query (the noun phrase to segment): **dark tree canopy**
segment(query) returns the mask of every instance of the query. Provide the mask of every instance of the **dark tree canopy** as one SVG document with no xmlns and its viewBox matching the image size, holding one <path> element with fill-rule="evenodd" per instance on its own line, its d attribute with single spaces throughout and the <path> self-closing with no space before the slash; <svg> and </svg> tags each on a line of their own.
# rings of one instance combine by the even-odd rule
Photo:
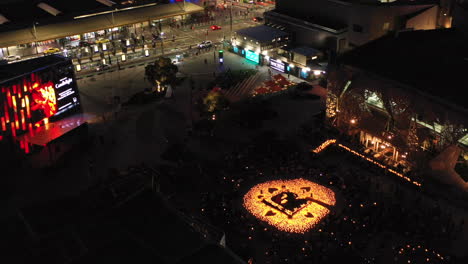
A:
<svg viewBox="0 0 468 264">
<path fill-rule="evenodd" d="M 160 57 L 152 64 L 145 66 L 145 74 L 146 78 L 151 84 L 151 85 L 155 86 L 159 83 L 161 86 L 174 85 L 176 82 L 176 75 L 178 71 L 178 67 L 172 63 L 171 59 L 169 58 Z"/>
</svg>

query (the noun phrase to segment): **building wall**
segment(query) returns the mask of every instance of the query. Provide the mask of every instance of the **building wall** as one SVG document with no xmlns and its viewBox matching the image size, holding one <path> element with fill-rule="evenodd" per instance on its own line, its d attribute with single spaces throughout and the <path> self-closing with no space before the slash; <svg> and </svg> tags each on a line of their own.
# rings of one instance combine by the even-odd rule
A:
<svg viewBox="0 0 468 264">
<path fill-rule="evenodd" d="M 319 29 L 305 28 L 293 25 L 287 21 L 281 21 L 277 18 L 270 19 L 266 14 L 267 21 L 285 25 L 289 31 L 294 32 L 294 41 L 301 45 L 309 45 L 313 47 L 321 49 L 328 48 L 335 51 L 339 50 L 338 45 L 340 39 L 346 38 L 344 47 L 340 52 L 350 47 L 359 46 L 382 36 L 390 31 L 400 30 L 406 28 L 406 20 L 405 16 L 429 8 L 430 9 L 410 19 L 409 25 L 417 29 L 436 29 L 437 8 L 432 5 L 413 5 L 403 6 L 393 5 L 389 6 L 383 5 L 376 5 L 354 4 L 331 0 L 281 0 L 277 2 L 276 12 L 299 18 L 307 18 L 313 22 L 315 17 L 317 21 L 324 20 L 348 25 L 348 33 L 337 36 L 332 33 Z"/>
<path fill-rule="evenodd" d="M 460 3 L 455 3 L 453 7 L 452 16 L 453 18 L 451 27 L 460 28 L 464 29 L 464 32 L 468 32 L 468 2 L 467 0 L 461 1 L 463 0 L 459 0 Z"/>
<path fill-rule="evenodd" d="M 347 22 L 349 10 L 351 4 L 343 2 L 326 0 L 281 0 L 276 2 L 276 10 L 283 13 L 298 17 L 309 17 L 326 18 L 327 20 L 331 20 L 343 23 Z"/>
<path fill-rule="evenodd" d="M 405 6 L 376 6 L 354 5 L 353 9 L 350 15 L 348 25 L 348 38 L 351 45 L 359 46 L 378 38 L 388 33 L 388 31 L 398 31 L 406 28 L 405 16 L 431 7 L 431 5 Z M 424 21 L 432 20 L 433 26 L 432 28 L 426 27 L 426 29 L 435 29 L 435 23 L 437 16 L 437 10 L 432 10 L 426 14 L 427 11 L 420 14 L 413 18 L 413 21 L 418 23 L 421 27 Z M 356 24 L 362 28 L 362 32 L 358 32 L 354 29 Z"/>
<path fill-rule="evenodd" d="M 332 50 L 337 51 L 338 47 L 338 40 L 346 37 L 346 32 L 338 33 L 334 33 L 319 28 L 315 25 L 311 23 L 304 21 L 299 20 L 293 21 L 284 17 L 280 17 L 272 15 L 265 13 L 266 22 L 281 25 L 285 27 L 287 31 L 292 33 L 291 39 L 295 44 L 300 45 L 311 46 L 318 49 Z"/>
<path fill-rule="evenodd" d="M 437 25 L 437 16 L 439 11 L 439 7 L 438 6 L 434 6 L 415 17 L 409 19 L 406 23 L 406 28 L 412 28 L 415 30 L 426 30 L 435 29 Z"/>
</svg>

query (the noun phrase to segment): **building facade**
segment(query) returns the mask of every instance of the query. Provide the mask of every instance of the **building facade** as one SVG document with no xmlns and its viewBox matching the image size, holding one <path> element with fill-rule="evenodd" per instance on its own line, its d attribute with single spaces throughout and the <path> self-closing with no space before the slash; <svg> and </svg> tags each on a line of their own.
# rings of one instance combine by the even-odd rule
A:
<svg viewBox="0 0 468 264">
<path fill-rule="evenodd" d="M 467 84 L 463 77 L 458 74 L 460 69 L 468 70 L 468 62 L 463 60 L 463 47 L 468 43 L 459 32 L 448 29 L 443 30 L 404 32 L 397 37 L 389 36 L 376 40 L 345 54 L 338 65 L 329 71 L 327 107 L 327 120 L 329 124 L 350 137 L 356 144 L 363 155 L 383 163 L 403 173 L 421 174 L 429 172 L 447 183 L 456 185 L 468 191 L 468 183 L 459 176 L 468 177 L 468 138 L 468 106 L 463 98 L 458 98 L 459 89 Z M 433 55 L 424 60 L 432 50 L 442 42 L 448 42 L 454 50 L 443 54 Z"/>
<path fill-rule="evenodd" d="M 359 1 L 317 0 L 313 1 L 301 0 L 278 0 L 276 9 L 265 13 L 266 24 L 278 24 L 293 32 L 292 40 L 298 44 L 305 45 L 324 50 L 330 50 L 337 53 L 362 45 L 391 31 L 396 31 L 404 29 L 418 30 L 425 29 L 435 29 L 437 25 L 438 12 L 439 8 L 435 1 L 379 1 L 375 0 Z"/>
</svg>

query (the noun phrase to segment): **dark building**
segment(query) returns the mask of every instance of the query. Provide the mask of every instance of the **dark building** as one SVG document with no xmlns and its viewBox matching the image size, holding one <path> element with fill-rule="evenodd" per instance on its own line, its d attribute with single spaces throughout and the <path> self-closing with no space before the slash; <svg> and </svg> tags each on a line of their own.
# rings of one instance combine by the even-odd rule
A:
<svg viewBox="0 0 468 264">
<path fill-rule="evenodd" d="M 385 36 L 344 54 L 337 65 L 330 70 L 328 80 L 327 117 L 330 124 L 362 145 L 362 153 L 404 173 L 411 172 L 414 176 L 428 170 L 446 183 L 457 185 L 468 192 L 468 183 L 461 178 L 459 173 L 466 173 L 468 166 L 468 106 L 463 90 L 468 84 L 464 73 L 468 71 L 468 53 L 466 49 L 468 39 L 460 30 L 451 29 L 403 32 Z"/>
<path fill-rule="evenodd" d="M 266 24 L 284 26 L 288 31 L 293 33 L 292 41 L 299 45 L 305 45 L 324 50 L 329 50 L 339 53 L 351 48 L 357 47 L 377 38 L 391 31 L 396 31 L 405 29 L 412 30 L 424 30 L 437 28 L 438 8 L 437 1 L 427 0 L 410 1 L 404 0 L 389 1 L 367 0 L 316 0 L 312 1 L 304 0 L 277 0 L 276 9 L 265 13 Z"/>
<path fill-rule="evenodd" d="M 451 26 L 457 28 L 464 29 L 464 33 L 468 33 L 468 1 L 466 0 L 456 0 L 458 1 L 453 1 L 452 5 L 451 16 Z"/>
</svg>

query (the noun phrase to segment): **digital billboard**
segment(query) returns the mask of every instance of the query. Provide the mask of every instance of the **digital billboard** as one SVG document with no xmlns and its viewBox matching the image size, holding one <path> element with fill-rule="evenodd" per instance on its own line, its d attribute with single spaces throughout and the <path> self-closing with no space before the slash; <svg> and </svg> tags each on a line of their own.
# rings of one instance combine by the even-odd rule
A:
<svg viewBox="0 0 468 264">
<path fill-rule="evenodd" d="M 274 59 L 270 59 L 270 66 L 271 68 L 284 73 L 285 71 L 285 63 L 280 60 Z"/>
<path fill-rule="evenodd" d="M 0 84 L 0 122 L 1 126 L 0 135 L 10 134 L 14 137 L 20 134 L 30 131 L 37 127 L 59 118 L 66 113 L 75 109 L 80 110 L 80 104 L 79 95 L 73 70 L 71 63 L 66 63 L 48 67 L 29 73 L 23 74 Z"/>
<path fill-rule="evenodd" d="M 256 53 L 252 51 L 248 50 L 246 50 L 246 57 L 247 59 L 256 63 L 259 63 L 260 61 L 260 59 L 259 54 Z"/>
</svg>

